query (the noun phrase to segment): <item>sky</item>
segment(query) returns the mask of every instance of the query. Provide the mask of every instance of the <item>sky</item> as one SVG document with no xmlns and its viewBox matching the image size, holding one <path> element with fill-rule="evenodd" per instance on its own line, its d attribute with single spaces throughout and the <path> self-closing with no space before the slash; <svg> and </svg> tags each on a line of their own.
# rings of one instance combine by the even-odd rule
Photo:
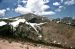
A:
<svg viewBox="0 0 75 49">
<path fill-rule="evenodd" d="M 31 13 L 38 15 L 50 17 L 48 18 L 60 18 L 67 17 L 71 17 L 75 18 L 75 0 L 0 0 L 0 17 L 14 17 L 26 14 Z"/>
</svg>

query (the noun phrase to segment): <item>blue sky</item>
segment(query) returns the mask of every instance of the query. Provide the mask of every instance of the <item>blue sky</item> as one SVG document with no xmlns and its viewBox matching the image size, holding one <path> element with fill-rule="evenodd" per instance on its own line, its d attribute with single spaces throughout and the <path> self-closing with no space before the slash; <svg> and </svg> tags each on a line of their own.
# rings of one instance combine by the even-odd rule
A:
<svg viewBox="0 0 75 49">
<path fill-rule="evenodd" d="M 12 17 L 21 15 L 29 13 L 33 13 L 37 15 L 42 15 L 46 16 L 50 18 L 62 18 L 66 16 L 68 16 L 75 17 L 75 0 L 0 0 L 0 17 Z"/>
</svg>

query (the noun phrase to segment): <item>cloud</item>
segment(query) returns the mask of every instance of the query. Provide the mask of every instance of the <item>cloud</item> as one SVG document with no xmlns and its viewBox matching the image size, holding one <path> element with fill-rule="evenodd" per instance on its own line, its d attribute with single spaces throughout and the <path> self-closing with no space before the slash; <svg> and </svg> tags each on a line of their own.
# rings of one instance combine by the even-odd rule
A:
<svg viewBox="0 0 75 49">
<path fill-rule="evenodd" d="M 70 5 L 75 4 L 75 0 L 68 0 L 63 3 L 66 5 Z"/>
<path fill-rule="evenodd" d="M 61 9 L 59 8 L 54 11 L 58 12 L 61 12 Z"/>
<path fill-rule="evenodd" d="M 47 5 L 43 5 L 41 8 L 42 12 L 43 11 L 50 8 L 51 7 Z"/>
<path fill-rule="evenodd" d="M 10 11 L 10 8 L 6 8 L 7 11 Z"/>
<path fill-rule="evenodd" d="M 6 11 L 7 10 L 4 9 L 0 10 L 0 16 L 4 16 Z"/>
<path fill-rule="evenodd" d="M 23 6 L 19 6 L 14 10 L 18 13 L 23 14 L 31 13 L 31 10 L 27 8 L 21 7 Z"/>
<path fill-rule="evenodd" d="M 63 8 L 65 6 L 59 6 L 59 8 Z"/>
<path fill-rule="evenodd" d="M 45 4 L 46 3 L 50 2 L 48 1 L 50 0 L 27 0 L 29 1 L 24 0 L 20 2 L 24 2 L 25 4 L 25 6 L 23 8 L 22 5 L 18 5 L 18 7 L 14 10 L 17 12 L 22 14 L 26 14 L 30 12 L 35 14 L 42 15 L 41 13 L 45 12 L 45 10 L 50 8 L 50 6 Z M 27 5 L 26 3 L 27 1 Z M 47 11 L 46 10 L 46 12 L 47 12 Z"/>
<path fill-rule="evenodd" d="M 64 0 L 61 0 L 61 2 L 62 4 Z"/>
<path fill-rule="evenodd" d="M 28 0 L 27 3 L 26 8 L 32 9 L 31 10 L 36 12 L 42 10 L 40 9 L 44 6 L 44 2 L 41 0 Z"/>
<path fill-rule="evenodd" d="M 64 7 L 65 9 L 65 7 L 61 5 L 62 6 L 60 6 L 56 9 L 54 10 L 57 12 L 61 12 Z"/>
<path fill-rule="evenodd" d="M 59 6 L 61 4 L 58 2 L 54 2 L 53 5 L 55 6 Z"/>
<path fill-rule="evenodd" d="M 27 1 L 25 0 L 20 1 L 23 3 L 27 3 Z"/>
<path fill-rule="evenodd" d="M 31 9 L 32 12 L 34 12 L 34 14 L 43 15 L 40 13 L 45 12 L 47 12 L 44 10 L 51 8 L 47 5 L 44 4 L 49 2 L 49 0 L 33 0 L 35 1 L 31 0 L 28 0 L 26 7 L 30 9 Z"/>
<path fill-rule="evenodd" d="M 48 0 L 42 0 L 45 2 L 43 3 L 48 3 L 50 1 Z"/>
<path fill-rule="evenodd" d="M 47 11 L 49 12 L 42 12 L 42 15 L 54 15 L 56 13 L 52 11 Z"/>
</svg>

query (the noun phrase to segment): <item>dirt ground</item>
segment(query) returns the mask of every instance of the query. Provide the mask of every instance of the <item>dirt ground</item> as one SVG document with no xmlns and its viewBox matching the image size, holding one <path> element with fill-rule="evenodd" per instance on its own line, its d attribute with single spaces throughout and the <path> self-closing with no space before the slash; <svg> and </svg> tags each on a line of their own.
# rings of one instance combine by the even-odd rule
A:
<svg viewBox="0 0 75 49">
<path fill-rule="evenodd" d="M 48 46 L 40 44 L 35 44 L 30 42 L 26 42 L 22 44 L 22 42 L 18 42 L 14 41 L 10 42 L 8 40 L 0 38 L 0 49 L 63 49 L 61 48 L 50 46 Z"/>
</svg>

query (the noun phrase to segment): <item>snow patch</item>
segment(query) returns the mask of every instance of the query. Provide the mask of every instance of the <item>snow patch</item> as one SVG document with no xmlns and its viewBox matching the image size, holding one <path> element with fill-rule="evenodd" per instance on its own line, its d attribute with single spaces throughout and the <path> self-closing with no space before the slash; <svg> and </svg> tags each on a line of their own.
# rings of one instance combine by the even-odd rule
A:
<svg viewBox="0 0 75 49">
<path fill-rule="evenodd" d="M 9 23 L 14 27 L 17 27 L 21 21 L 23 23 L 27 20 L 23 19 L 20 19 L 14 22 Z"/>
<path fill-rule="evenodd" d="M 53 43 L 56 43 L 58 41 L 53 41 Z"/>
<path fill-rule="evenodd" d="M 6 11 L 7 10 L 4 9 L 0 10 L 0 16 L 4 16 Z"/>
<path fill-rule="evenodd" d="M 3 21 L 1 21 L 0 24 L 0 26 L 6 25 L 7 23 Z"/>
</svg>

